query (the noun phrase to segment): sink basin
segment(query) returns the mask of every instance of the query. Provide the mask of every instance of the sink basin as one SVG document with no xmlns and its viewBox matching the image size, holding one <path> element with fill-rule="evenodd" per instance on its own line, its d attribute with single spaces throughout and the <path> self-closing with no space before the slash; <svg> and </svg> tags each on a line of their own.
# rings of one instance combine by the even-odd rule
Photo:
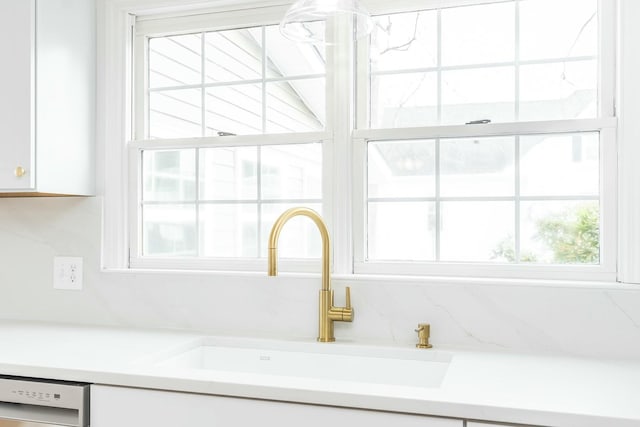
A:
<svg viewBox="0 0 640 427">
<path fill-rule="evenodd" d="M 184 350 L 158 361 L 155 366 L 183 369 L 234 372 L 266 375 L 295 377 L 415 387 L 432 388 L 440 386 L 444 378 L 452 358 L 451 354 L 433 350 L 403 349 L 354 345 L 267 341 L 257 340 L 253 342 L 226 342 L 214 339 L 205 339 Z"/>
</svg>

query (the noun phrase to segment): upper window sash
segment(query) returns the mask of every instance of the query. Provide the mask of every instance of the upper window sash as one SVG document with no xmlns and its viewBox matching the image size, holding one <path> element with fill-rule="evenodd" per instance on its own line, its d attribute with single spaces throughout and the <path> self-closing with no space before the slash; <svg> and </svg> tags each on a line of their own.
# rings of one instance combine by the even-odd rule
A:
<svg viewBox="0 0 640 427">
<path fill-rule="evenodd" d="M 615 116 L 616 67 L 615 63 L 616 41 L 616 1 L 599 0 L 598 5 L 598 26 L 597 67 L 594 71 L 597 75 L 597 112 L 590 118 L 609 118 Z M 381 71 L 372 72 L 370 65 L 369 48 L 369 39 L 365 38 L 358 41 L 357 48 L 357 93 L 356 128 L 360 130 L 369 128 L 371 96 L 370 90 L 371 76 L 375 75 L 384 77 L 389 72 Z M 451 7 L 493 3 L 504 3 L 508 1 L 513 1 L 517 7 L 525 2 L 520 0 L 508 0 L 498 2 L 488 1 L 427 1 L 417 6 L 415 2 L 399 0 L 391 5 L 373 2 L 372 15 L 383 15 L 407 12 L 428 11 L 432 9 L 447 9 Z M 457 70 L 474 69 L 504 65 L 516 66 L 516 74 L 520 66 L 527 64 L 545 64 L 545 60 L 523 61 L 517 56 L 514 61 L 494 64 L 490 63 L 455 67 L 443 66 L 440 59 L 430 68 L 410 69 L 406 72 L 426 72 L 431 71 L 439 74 L 446 70 Z M 442 37 L 439 20 L 434 26 L 438 32 L 437 37 Z M 550 58 L 547 62 L 563 63 L 562 58 Z M 570 61 L 588 59 L 591 57 L 574 57 Z M 520 103 L 519 96 L 516 92 L 515 102 Z M 459 124 L 464 123 L 443 123 L 434 125 Z M 441 94 L 436 102 L 442 103 Z M 517 88 L 521 87 L 520 82 L 516 80 Z M 373 126 L 373 128 L 383 128 L 386 126 Z M 393 71 L 390 75 L 397 75 L 397 71 Z M 516 30 L 516 38 L 518 38 L 519 30 Z M 423 126 L 432 126 L 431 123 Z M 532 2 L 536 0 L 527 0 Z"/>
<path fill-rule="evenodd" d="M 133 139 L 139 141 L 151 140 L 149 124 L 154 121 L 149 108 L 154 99 L 170 113 L 173 104 L 188 103 L 191 110 L 200 108 L 202 117 L 195 120 L 203 130 L 199 135 L 195 127 L 185 135 L 164 135 L 159 138 L 191 138 L 212 137 L 216 130 L 228 134 L 238 134 L 238 141 L 250 134 L 315 133 L 317 138 L 323 138 L 332 125 L 326 109 L 331 95 L 329 91 L 332 54 L 330 49 L 324 52 L 313 46 L 301 46 L 299 54 L 308 59 L 303 63 L 289 61 L 291 47 L 274 32 L 275 24 L 284 11 L 280 6 L 237 11 L 209 13 L 137 21 L 135 30 L 134 85 L 135 131 Z M 185 53 L 193 46 L 200 58 L 193 65 L 198 78 L 185 84 L 179 82 L 174 85 L 159 73 L 164 81 L 155 85 L 150 72 L 153 60 L 158 59 L 160 63 L 171 61 L 168 54 L 151 50 L 156 41 L 169 36 L 171 41 L 189 37 Z M 250 46 L 237 45 L 231 55 L 256 57 L 255 73 L 234 75 L 230 64 L 226 76 L 214 70 L 227 70 L 224 61 L 211 61 L 212 41 L 217 39 L 218 35 L 233 42 L 240 37 L 257 40 Z M 324 92 L 319 88 L 318 83 L 327 88 Z M 191 41 L 199 36 L 202 42 Z M 160 50 L 166 45 L 158 43 Z M 217 122 L 211 129 L 209 124 Z M 291 121 L 283 121 L 290 116 Z M 249 120 L 243 121 L 245 115 Z"/>
</svg>

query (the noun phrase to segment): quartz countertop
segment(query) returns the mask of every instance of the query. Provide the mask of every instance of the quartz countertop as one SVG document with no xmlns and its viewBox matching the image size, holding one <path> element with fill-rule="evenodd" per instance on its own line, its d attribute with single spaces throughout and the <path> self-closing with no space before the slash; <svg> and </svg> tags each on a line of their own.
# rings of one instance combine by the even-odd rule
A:
<svg viewBox="0 0 640 427">
<path fill-rule="evenodd" d="M 640 426 L 640 361 L 626 360 L 602 360 L 505 353 L 478 352 L 453 349 L 435 349 L 453 355 L 441 387 L 427 388 L 265 375 L 209 370 L 184 369 L 160 366 L 155 362 L 168 352 L 187 347 L 207 336 L 201 333 L 83 326 L 0 320 L 0 375 L 10 375 L 69 380 L 101 384 L 327 405 L 510 423 L 550 426 L 613 427 Z M 222 337 L 223 340 L 248 342 L 254 338 Z M 369 344 L 348 343 L 365 346 Z"/>
</svg>

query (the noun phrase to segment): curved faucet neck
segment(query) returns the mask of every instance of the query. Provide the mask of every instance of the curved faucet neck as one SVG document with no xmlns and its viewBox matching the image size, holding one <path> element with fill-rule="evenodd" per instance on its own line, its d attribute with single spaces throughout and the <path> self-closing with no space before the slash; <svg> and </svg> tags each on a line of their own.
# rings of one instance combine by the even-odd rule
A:
<svg viewBox="0 0 640 427">
<path fill-rule="evenodd" d="M 299 207 L 286 210 L 276 221 L 273 226 L 269 237 L 268 252 L 268 273 L 271 277 L 277 275 L 277 261 L 278 257 L 277 252 L 279 236 L 284 225 L 292 218 L 298 216 L 305 216 L 311 219 L 317 226 L 321 236 L 322 242 L 322 290 L 327 291 L 331 290 L 330 277 L 330 240 L 328 231 L 326 226 L 320 215 L 312 209 Z"/>
</svg>

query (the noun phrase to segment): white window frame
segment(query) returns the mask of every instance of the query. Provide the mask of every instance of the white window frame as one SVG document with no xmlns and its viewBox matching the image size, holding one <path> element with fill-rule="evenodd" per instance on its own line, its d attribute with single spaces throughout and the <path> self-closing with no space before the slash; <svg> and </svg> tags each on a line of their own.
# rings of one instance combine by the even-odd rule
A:
<svg viewBox="0 0 640 427">
<path fill-rule="evenodd" d="M 323 155 L 322 177 L 322 206 L 327 227 L 331 230 L 333 224 L 331 212 L 332 190 L 332 151 L 333 127 L 332 118 L 327 114 L 325 131 L 296 133 L 222 136 L 175 139 L 145 139 L 147 123 L 148 99 L 146 91 L 147 86 L 148 42 L 150 38 L 171 35 L 210 31 L 221 31 L 240 28 L 257 27 L 277 24 L 286 11 L 286 6 L 267 6 L 249 9 L 200 11 L 196 14 L 180 14 L 173 16 L 153 15 L 149 17 L 139 16 L 132 22 L 134 38 L 133 81 L 135 95 L 132 101 L 135 113 L 132 119 L 134 130 L 131 140 L 128 144 L 129 176 L 129 264 L 130 268 L 151 269 L 169 268 L 183 270 L 264 271 L 265 260 L 260 258 L 215 258 L 142 256 L 141 202 L 142 198 L 142 154 L 144 150 L 194 149 L 251 146 L 260 146 L 317 143 L 321 143 Z M 292 260 L 282 259 L 281 264 L 283 270 L 310 272 L 318 270 L 318 263 L 314 260 Z M 326 83 L 327 106 L 330 105 L 334 76 L 331 65 L 334 61 L 332 52 L 327 50 Z M 283 199 L 282 203 L 289 202 Z"/>
<path fill-rule="evenodd" d="M 99 39 L 99 103 L 98 152 L 104 153 L 103 162 L 98 162 L 99 192 L 104 197 L 102 269 L 106 271 L 138 271 L 129 265 L 128 233 L 129 227 L 128 204 L 129 170 L 131 161 L 127 144 L 130 139 L 132 110 L 131 93 L 132 79 L 130 74 L 132 59 L 132 15 L 142 16 L 162 12 L 172 15 L 177 11 L 199 10 L 206 6 L 212 10 L 227 9 L 240 4 L 251 7 L 281 5 L 282 1 L 245 1 L 213 0 L 205 2 L 194 0 L 100 0 L 99 5 L 100 26 Z M 640 181 L 640 169 L 636 166 L 640 160 L 640 121 L 636 119 L 640 114 L 640 101 L 636 95 L 640 90 L 640 82 L 636 77 L 640 72 L 640 58 L 635 41 L 640 37 L 640 27 L 636 25 L 640 16 L 640 3 L 635 0 L 600 0 L 614 3 L 612 20 L 617 24 L 616 35 L 601 41 L 611 47 L 604 53 L 616 58 L 615 115 L 619 118 L 617 129 L 617 153 L 613 162 L 619 163 L 617 185 L 615 177 L 607 182 L 619 191 L 612 192 L 619 195 L 616 219 L 609 218 L 608 223 L 620 226 L 611 228 L 618 248 L 618 281 L 626 283 L 640 283 L 640 265 L 637 261 L 637 255 L 640 251 L 640 200 L 635 183 Z M 333 222 L 334 272 L 344 277 L 354 274 L 350 232 L 357 232 L 351 213 L 355 205 L 347 191 L 334 195 L 331 209 Z M 351 182 L 351 173 L 345 175 L 343 166 L 352 164 L 353 150 L 362 150 L 362 134 L 360 141 L 353 144 L 330 143 L 332 164 L 330 175 L 337 174 L 328 190 L 338 185 L 342 187 Z M 488 266 L 488 275 L 482 269 L 470 270 L 468 279 L 495 276 L 495 270 L 504 266 Z M 552 271 L 539 277 L 548 280 L 578 280 L 574 276 Z M 351 133 L 346 126 L 336 123 L 333 130 L 334 141 L 338 141 Z M 385 12 L 386 1 L 364 0 L 373 13 Z M 412 9 L 411 1 L 396 0 L 396 11 Z M 441 6 L 452 1 L 424 0 L 421 5 Z M 595 127 L 612 133 L 610 121 Z M 361 167 L 352 174 L 359 180 L 363 171 Z M 477 0 L 456 0 L 461 4 L 482 2 Z M 337 85 L 331 89 L 338 93 L 346 93 Z M 364 278 L 369 277 L 356 268 L 355 273 Z M 487 129 L 499 134 L 504 131 L 492 127 Z M 459 266 L 455 265 L 456 276 L 460 275 Z M 430 276 L 443 273 L 429 271 Z M 360 195 L 357 189 L 354 199 Z M 240 271 L 231 274 L 244 275 Z M 386 274 L 395 274 L 387 270 Z"/>
<path fill-rule="evenodd" d="M 421 275 L 479 277 L 590 280 L 610 281 L 615 279 L 616 274 L 617 184 L 616 175 L 604 171 L 615 171 L 617 159 L 616 144 L 616 118 L 579 121 L 559 121 L 553 124 L 545 122 L 511 123 L 490 124 L 471 128 L 467 126 L 446 126 L 427 128 L 412 128 L 399 130 L 370 130 L 353 132 L 359 136 L 354 139 L 355 152 L 354 157 L 359 162 L 354 166 L 355 174 L 359 179 L 354 195 L 354 218 L 366 218 L 366 173 L 367 141 L 397 139 L 401 140 L 414 139 L 429 139 L 453 137 L 479 137 L 504 136 L 518 134 L 527 135 L 545 133 L 585 132 L 596 131 L 600 132 L 600 153 L 601 159 L 600 182 L 600 240 L 601 256 L 599 265 L 565 265 L 441 262 L 365 262 L 367 232 L 365 223 L 354 220 L 353 226 L 356 243 L 354 257 L 354 273 L 360 274 Z"/>
<path fill-rule="evenodd" d="M 369 129 L 367 112 L 368 98 L 368 79 L 358 79 L 357 128 L 353 131 L 355 184 L 354 189 L 354 220 L 352 224 L 354 237 L 354 274 L 416 275 L 515 278 L 590 280 L 615 280 L 616 275 L 617 247 L 616 242 L 617 220 L 616 138 L 617 120 L 615 116 L 615 57 L 601 53 L 615 50 L 615 38 L 603 38 L 598 54 L 599 60 L 599 119 L 501 123 L 492 123 L 472 126 L 456 125 L 387 129 Z M 374 141 L 499 136 L 583 132 L 596 131 L 600 133 L 600 250 L 601 256 L 599 265 L 564 265 L 446 262 L 404 262 L 400 261 L 378 262 L 366 260 L 367 230 L 366 220 L 367 216 L 366 172 L 367 142 Z M 615 11 L 608 0 L 600 0 L 599 26 L 603 35 L 615 34 Z M 404 4 L 376 7 L 372 14 L 379 15 L 429 9 L 422 4 L 417 8 Z M 358 76 L 368 76 L 368 43 L 361 43 L 358 50 Z M 442 2 L 434 2 L 434 8 L 444 7 Z M 471 3 L 461 1 L 460 5 Z"/>
</svg>

